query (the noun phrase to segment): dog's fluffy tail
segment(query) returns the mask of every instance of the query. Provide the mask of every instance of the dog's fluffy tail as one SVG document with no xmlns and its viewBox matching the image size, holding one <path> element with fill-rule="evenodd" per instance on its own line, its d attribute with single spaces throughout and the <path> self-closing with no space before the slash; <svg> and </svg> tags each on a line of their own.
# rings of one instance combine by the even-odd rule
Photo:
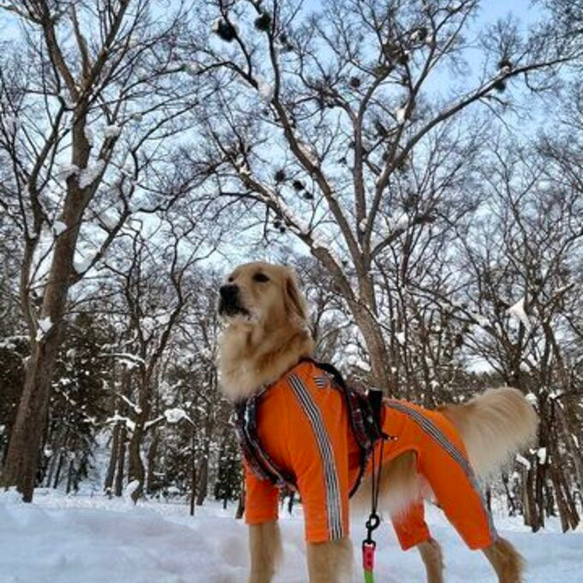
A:
<svg viewBox="0 0 583 583">
<path fill-rule="evenodd" d="M 465 444 L 471 464 L 479 477 L 483 478 L 497 470 L 511 457 L 534 440 L 538 425 L 538 418 L 536 412 L 521 392 L 515 388 L 504 387 L 496 389 L 490 389 L 461 405 L 448 405 L 440 408 L 441 412 L 450 420 L 459 432 Z"/>
</svg>

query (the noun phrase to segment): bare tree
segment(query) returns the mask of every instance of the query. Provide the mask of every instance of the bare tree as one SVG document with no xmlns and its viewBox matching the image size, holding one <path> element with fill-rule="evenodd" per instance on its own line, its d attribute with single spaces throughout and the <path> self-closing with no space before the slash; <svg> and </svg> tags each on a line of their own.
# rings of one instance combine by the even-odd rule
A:
<svg viewBox="0 0 583 583">
<path fill-rule="evenodd" d="M 198 181 L 196 167 L 191 165 L 188 175 L 183 169 L 168 171 L 168 161 L 180 160 L 180 145 L 165 140 L 184 131 L 183 117 L 195 107 L 199 97 L 177 56 L 176 42 L 188 22 L 183 5 L 161 18 L 152 18 L 150 0 L 124 0 L 88 2 L 64 2 L 57 0 L 27 0 L 20 2 L 2 2 L 3 14 L 15 15 L 23 33 L 12 49 L 4 52 L 0 60 L 0 95 L 2 119 L 0 141 L 4 180 L 0 186 L 0 205 L 19 231 L 24 248 L 19 281 L 20 306 L 30 336 L 31 354 L 27 364 L 25 383 L 2 474 L 3 485 L 15 485 L 28 501 L 32 499 L 40 443 L 46 420 L 51 381 L 70 289 L 100 261 L 130 215 L 169 207 Z"/>
<path fill-rule="evenodd" d="M 449 183 L 476 149 L 470 137 L 461 149 L 458 134 L 470 115 L 492 110 L 495 114 L 510 101 L 506 88 L 524 79 L 537 91 L 557 67 L 574 57 L 575 47 L 552 36 L 552 32 L 536 30 L 524 39 L 511 22 L 501 23 L 483 35 L 483 67 L 480 76 L 451 84 L 451 94 L 436 94 L 433 83 L 449 70 L 464 75 L 465 32 L 478 7 L 478 1 L 329 1 L 321 12 L 305 14 L 296 3 L 215 1 L 208 15 L 216 17 L 214 39 L 199 30 L 200 41 L 193 46 L 192 66 L 214 74 L 218 88 L 217 99 L 209 101 L 205 132 L 215 149 L 209 153 L 218 191 L 263 214 L 267 229 L 295 235 L 330 273 L 364 340 L 370 361 L 371 383 L 397 395 L 398 386 L 380 321 L 378 288 L 382 280 L 373 272 L 376 259 L 413 229 L 431 229 L 449 192 Z M 417 198 L 401 221 L 394 203 L 401 176 L 414 164 L 423 171 L 412 184 L 411 198 Z M 450 162 L 445 167 L 432 163 L 434 142 L 440 141 L 441 156 Z M 459 144 L 448 153 L 448 144 Z"/>
<path fill-rule="evenodd" d="M 504 383 L 520 388 L 536 405 L 541 421 L 538 447 L 522 460 L 522 493 L 526 522 L 536 530 L 543 526 L 545 515 L 557 505 L 564 530 L 575 528 L 579 522 L 576 495 L 581 483 L 583 465 L 578 445 L 583 429 L 581 403 L 583 387 L 576 363 L 581 354 L 580 331 L 575 321 L 580 299 L 580 273 L 582 230 L 581 223 L 581 186 L 577 176 L 564 172 L 568 157 L 555 162 L 548 156 L 513 144 L 495 151 L 491 165 L 484 161 L 484 180 L 491 195 L 489 204 L 483 208 L 481 217 L 461 242 L 464 260 L 459 269 L 467 281 L 451 294 L 442 295 L 439 301 L 448 307 L 453 318 L 466 327 L 464 346 L 467 352 L 487 363 Z"/>
<path fill-rule="evenodd" d="M 118 353 L 112 347 L 111 358 L 120 358 L 130 365 L 134 371 L 133 378 L 136 390 L 129 395 L 119 394 L 127 405 L 128 415 L 124 420 L 131 430 L 128 452 L 129 479 L 133 484 L 131 496 L 135 502 L 142 494 L 147 474 L 141 457 L 144 440 L 148 432 L 153 432 L 157 424 L 165 419 L 164 414 L 153 419 L 152 415 L 157 399 L 157 390 L 163 374 L 163 358 L 170 345 L 171 337 L 196 289 L 191 280 L 192 271 L 196 263 L 213 251 L 213 246 L 208 247 L 201 236 L 193 235 L 198 223 L 174 217 L 170 222 L 163 221 L 152 233 L 143 225 L 120 238 L 118 243 L 121 247 L 107 264 L 106 270 L 118 279 L 119 291 L 123 299 L 123 313 L 127 315 L 127 337 L 132 340 Z"/>
</svg>

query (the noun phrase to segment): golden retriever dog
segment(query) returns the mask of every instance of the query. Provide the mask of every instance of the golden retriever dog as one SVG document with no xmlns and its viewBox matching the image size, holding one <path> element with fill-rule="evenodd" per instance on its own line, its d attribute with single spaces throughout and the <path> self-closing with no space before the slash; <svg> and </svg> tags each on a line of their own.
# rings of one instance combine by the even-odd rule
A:
<svg viewBox="0 0 583 583">
<path fill-rule="evenodd" d="M 263 262 L 254 262 L 237 267 L 228 277 L 221 289 L 218 309 L 226 325 L 220 341 L 219 374 L 221 389 L 226 397 L 236 403 L 251 397 L 277 381 L 304 358 L 312 356 L 314 345 L 309 329 L 306 304 L 292 271 L 285 267 Z M 464 404 L 445 406 L 438 409 L 463 443 L 471 465 L 479 477 L 494 471 L 521 447 L 527 444 L 537 432 L 537 416 L 522 394 L 514 389 L 502 388 L 487 391 Z M 433 493 L 420 473 L 416 451 L 407 451 L 383 465 L 381 475 L 380 511 L 388 515 L 395 521 L 421 495 L 432 497 Z M 350 580 L 352 549 L 348 536 L 340 539 L 307 543 L 308 580 L 312 583 L 339 583 Z M 280 555 L 280 538 L 276 519 L 250 525 L 250 548 L 251 562 L 249 583 L 266 583 L 272 580 Z M 517 583 L 522 581 L 522 558 L 508 541 L 496 536 L 482 550 L 494 569 L 501 583 Z M 430 583 L 443 582 L 443 562 L 440 547 L 434 539 L 428 538 L 417 544 Z M 370 504 L 370 476 L 360 487 L 356 497 Z M 263 443 L 264 448 L 269 449 L 269 443 Z M 282 420 L 287 411 L 281 411 Z"/>
</svg>

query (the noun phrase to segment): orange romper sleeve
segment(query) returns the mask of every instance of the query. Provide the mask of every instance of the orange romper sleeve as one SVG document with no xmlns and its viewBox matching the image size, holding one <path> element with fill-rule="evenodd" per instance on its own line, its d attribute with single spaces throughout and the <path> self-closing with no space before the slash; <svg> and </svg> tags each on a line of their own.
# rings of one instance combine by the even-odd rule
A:
<svg viewBox="0 0 583 583">
<path fill-rule="evenodd" d="M 290 434 L 288 446 L 304 511 L 305 523 L 305 537 L 308 542 L 314 543 L 340 539 L 348 535 L 349 524 L 348 500 L 349 496 L 348 459 L 348 449 L 345 414 L 340 393 L 329 385 L 325 387 L 316 387 L 309 375 L 291 375 L 288 381 L 296 400 L 296 422 Z"/>
<path fill-rule="evenodd" d="M 278 501 L 279 489 L 268 480 L 261 480 L 253 474 L 245 463 L 245 520 L 247 524 L 258 524 L 278 519 Z"/>
</svg>

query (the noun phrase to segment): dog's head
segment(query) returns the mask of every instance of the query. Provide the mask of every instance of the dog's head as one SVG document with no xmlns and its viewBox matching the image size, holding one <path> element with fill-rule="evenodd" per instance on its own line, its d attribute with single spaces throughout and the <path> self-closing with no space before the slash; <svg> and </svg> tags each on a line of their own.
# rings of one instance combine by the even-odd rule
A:
<svg viewBox="0 0 583 583">
<path fill-rule="evenodd" d="M 310 356 L 313 351 L 313 343 L 307 321 L 307 309 L 293 272 L 286 267 L 262 262 L 255 262 L 239 266 L 229 274 L 220 289 L 218 309 L 227 326 L 221 337 L 219 348 L 219 377 L 223 394 L 233 401 L 248 397 L 263 386 L 272 383 L 304 357 Z"/>
<path fill-rule="evenodd" d="M 307 320 L 307 312 L 305 302 L 299 290 L 295 276 L 291 270 L 286 267 L 262 262 L 254 262 L 239 266 L 227 277 L 225 283 L 221 287 L 218 307 L 219 313 L 228 323 L 242 323 L 264 325 L 284 320 L 288 323 Z"/>
</svg>

